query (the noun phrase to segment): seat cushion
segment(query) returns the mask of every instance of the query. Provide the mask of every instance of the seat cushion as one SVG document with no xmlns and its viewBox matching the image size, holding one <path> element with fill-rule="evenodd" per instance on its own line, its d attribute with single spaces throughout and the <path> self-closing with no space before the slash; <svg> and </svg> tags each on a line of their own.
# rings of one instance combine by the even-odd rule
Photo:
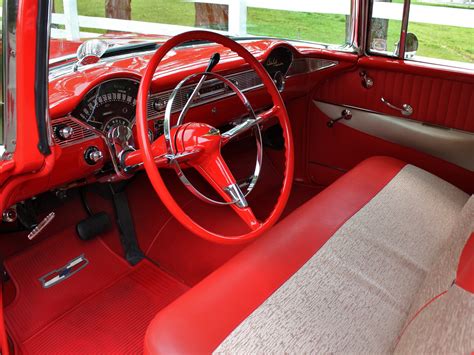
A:
<svg viewBox="0 0 474 355">
<path fill-rule="evenodd" d="M 270 232 L 220 268 L 182 297 L 158 314 L 148 329 L 145 345 L 147 352 L 209 353 L 215 350 L 219 352 L 285 352 L 355 350 L 390 350 L 406 317 L 411 299 L 438 249 L 448 234 L 455 217 L 467 199 L 467 195 L 443 181 L 421 170 L 392 158 L 376 157 L 362 163 L 276 226 Z"/>
</svg>

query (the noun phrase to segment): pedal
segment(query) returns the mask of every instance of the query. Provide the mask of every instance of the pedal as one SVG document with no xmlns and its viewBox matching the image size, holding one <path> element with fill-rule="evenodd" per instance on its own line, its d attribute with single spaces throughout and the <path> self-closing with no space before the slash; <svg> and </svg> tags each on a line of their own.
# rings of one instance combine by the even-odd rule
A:
<svg viewBox="0 0 474 355">
<path fill-rule="evenodd" d="M 52 212 L 46 216 L 40 223 L 36 225 L 33 229 L 28 235 L 28 239 L 31 240 L 32 240 L 55 218 L 55 214 L 56 213 Z"/>
<path fill-rule="evenodd" d="M 132 265 L 138 264 L 145 256 L 139 246 L 131 213 L 129 208 L 127 196 L 124 189 L 126 185 L 120 186 L 116 190 L 113 185 L 109 185 L 113 196 L 113 199 L 117 216 L 117 223 L 119 227 L 120 235 L 120 239 L 124 252 L 126 260 Z"/>
<path fill-rule="evenodd" d="M 79 222 L 76 226 L 76 231 L 80 239 L 85 241 L 90 240 L 106 232 L 112 228 L 112 223 L 108 215 L 104 212 L 99 212 L 101 213 L 94 214 Z"/>
</svg>

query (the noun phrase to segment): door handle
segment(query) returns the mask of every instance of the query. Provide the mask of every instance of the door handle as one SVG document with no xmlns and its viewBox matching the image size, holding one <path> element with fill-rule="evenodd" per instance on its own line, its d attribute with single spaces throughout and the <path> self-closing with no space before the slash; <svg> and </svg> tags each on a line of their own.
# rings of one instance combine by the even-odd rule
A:
<svg viewBox="0 0 474 355">
<path fill-rule="evenodd" d="M 413 107 L 408 104 L 402 104 L 402 106 L 401 108 L 394 105 L 389 102 L 384 98 L 382 96 L 381 100 L 384 104 L 393 109 L 396 110 L 400 111 L 404 116 L 410 116 L 412 113 L 413 115 Z"/>
</svg>

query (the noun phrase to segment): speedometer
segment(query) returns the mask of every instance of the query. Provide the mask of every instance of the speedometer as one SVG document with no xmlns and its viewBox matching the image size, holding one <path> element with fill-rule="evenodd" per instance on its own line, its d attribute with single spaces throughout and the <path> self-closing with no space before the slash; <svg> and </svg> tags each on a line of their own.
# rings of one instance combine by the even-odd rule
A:
<svg viewBox="0 0 474 355">
<path fill-rule="evenodd" d="M 86 94 L 83 100 L 72 113 L 73 116 L 82 120 L 93 127 L 106 133 L 115 127 L 121 125 L 130 126 L 134 120 L 135 116 L 136 99 L 138 92 L 139 82 L 129 79 L 113 79 L 102 83 L 96 86 Z"/>
</svg>

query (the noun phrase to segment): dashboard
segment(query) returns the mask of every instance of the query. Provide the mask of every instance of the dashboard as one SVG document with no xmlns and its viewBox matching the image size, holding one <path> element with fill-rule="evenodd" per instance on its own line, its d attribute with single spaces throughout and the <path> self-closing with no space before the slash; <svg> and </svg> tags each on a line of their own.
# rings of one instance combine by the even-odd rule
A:
<svg viewBox="0 0 474 355">
<path fill-rule="evenodd" d="M 69 73 L 62 68 L 60 73 L 50 74 L 50 107 L 52 139 L 60 153 L 54 169 L 43 189 L 63 188 L 98 181 L 113 181 L 119 178 L 113 150 L 107 138 L 116 127 L 128 129 L 131 133 L 130 144 L 133 149 L 136 135 L 135 121 L 136 103 L 140 79 L 152 53 L 123 56 L 117 59 L 108 58 L 97 65 L 85 66 L 84 70 Z M 262 64 L 274 81 L 284 98 L 301 95 L 307 92 L 307 75 L 337 65 L 336 61 L 304 56 L 296 48 L 285 42 L 276 40 L 258 40 L 244 44 Z M 163 115 L 173 88 L 186 76 L 203 71 L 211 55 L 217 51 L 216 46 L 210 45 L 199 48 L 190 48 L 178 51 L 163 61 L 163 68 L 159 67 L 153 81 L 147 107 L 150 142 L 163 135 Z M 202 121 L 219 128 L 242 119 L 245 108 L 239 104 L 236 95 L 226 84 L 215 78 L 205 80 L 188 113 L 189 120 Z M 222 75 L 246 94 L 255 111 L 267 108 L 271 103 L 258 75 L 239 58 L 217 46 L 222 58 L 215 71 Z M 173 102 L 172 113 L 181 111 L 195 87 L 195 82 L 181 88 Z M 193 59 L 188 59 L 192 53 Z"/>
<path fill-rule="evenodd" d="M 80 102 L 69 115 L 82 122 L 85 129 L 89 128 L 97 133 L 102 132 L 106 137 L 116 126 L 134 127 L 136 106 L 136 98 L 138 93 L 139 81 L 131 78 L 117 78 L 104 81 L 95 86 L 86 93 Z M 293 53 L 288 47 L 278 47 L 271 52 L 263 64 L 281 92 L 284 88 L 285 77 L 289 70 L 293 60 Z M 158 138 L 163 132 L 162 119 L 172 90 L 155 93 L 150 96 L 148 107 L 148 118 L 152 120 L 157 119 L 149 130 L 150 141 Z M 192 107 L 198 106 L 234 95 L 233 91 L 223 82 L 218 79 L 207 79 L 199 91 L 197 98 L 193 102 Z M 224 76 L 244 93 L 262 87 L 262 82 L 256 73 L 252 70 L 246 70 Z M 67 128 L 64 122 L 53 126 L 57 143 L 61 145 L 73 143 L 84 138 L 84 134 L 74 136 L 74 128 Z M 177 112 L 181 110 L 194 89 L 195 85 L 191 84 L 182 88 L 178 93 L 172 108 L 172 112 Z"/>
</svg>

